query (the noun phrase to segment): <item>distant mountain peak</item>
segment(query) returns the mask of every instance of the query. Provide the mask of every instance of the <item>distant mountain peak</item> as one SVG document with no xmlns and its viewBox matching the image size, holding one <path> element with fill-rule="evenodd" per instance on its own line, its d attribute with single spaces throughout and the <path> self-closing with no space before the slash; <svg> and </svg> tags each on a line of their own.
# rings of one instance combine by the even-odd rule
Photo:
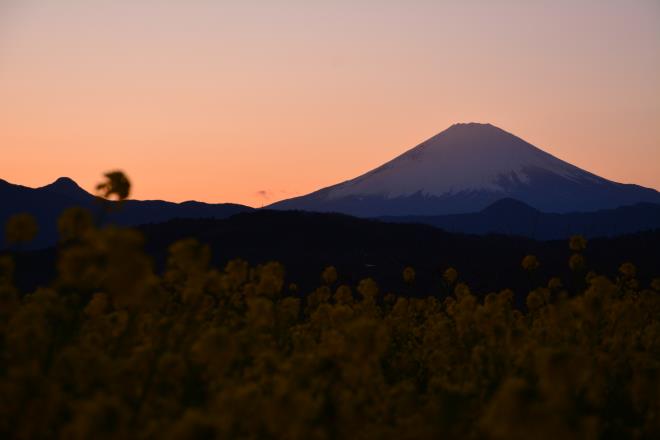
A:
<svg viewBox="0 0 660 440">
<path fill-rule="evenodd" d="M 490 124 L 466 123 L 452 126 L 372 171 L 332 188 L 328 195 L 329 200 L 357 194 L 382 197 L 390 199 L 420 194 L 433 197 L 442 197 L 461 193 L 488 192 L 501 194 L 495 200 L 508 197 L 507 187 L 529 183 L 535 170 L 543 170 L 570 180 L 599 180 L 597 176 L 573 166 L 545 152 L 514 135 Z"/>
<path fill-rule="evenodd" d="M 60 177 L 50 184 L 49 184 L 38 189 L 44 190 L 68 197 L 78 201 L 79 200 L 86 200 L 92 197 L 94 197 L 82 188 L 72 179 L 68 177 Z"/>
<path fill-rule="evenodd" d="M 447 130 L 454 129 L 493 129 L 502 130 L 492 124 L 488 123 L 472 122 L 459 122 L 451 125 Z"/>
<path fill-rule="evenodd" d="M 550 154 L 507 131 L 488 123 L 467 122 L 455 124 L 380 166 L 357 177 L 304 196 L 275 203 L 272 207 L 278 209 L 296 209 L 339 212 L 361 216 L 437 215 L 480 211 L 501 199 L 514 198 L 544 212 L 566 212 L 605 209 L 644 201 L 660 202 L 660 193 L 651 189 L 613 182 L 581 169 Z"/>
<path fill-rule="evenodd" d="M 438 144 L 449 144 L 453 147 L 468 144 L 485 144 L 491 149 L 516 143 L 519 148 L 530 148 L 534 150 L 540 150 L 517 136 L 490 123 L 466 122 L 468 123 L 456 123 L 419 145 L 424 145 L 429 143 Z"/>
<path fill-rule="evenodd" d="M 68 177 L 60 177 L 47 186 L 56 187 L 60 187 L 79 188 L 79 185 L 72 179 Z"/>
<path fill-rule="evenodd" d="M 459 123 L 455 123 L 437 135 L 441 135 L 444 133 L 458 133 L 480 135 L 488 134 L 491 135 L 506 135 L 515 137 L 514 135 L 490 123 L 470 122 L 463 122 Z"/>
</svg>

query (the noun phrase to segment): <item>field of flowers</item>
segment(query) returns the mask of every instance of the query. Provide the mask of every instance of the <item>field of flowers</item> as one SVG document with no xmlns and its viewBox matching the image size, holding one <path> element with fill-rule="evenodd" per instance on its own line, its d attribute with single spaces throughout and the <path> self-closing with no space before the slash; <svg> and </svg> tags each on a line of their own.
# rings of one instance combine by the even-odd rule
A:
<svg viewBox="0 0 660 440">
<path fill-rule="evenodd" d="M 58 276 L 51 285 L 32 292 L 19 292 L 12 283 L 14 261 L 9 254 L 0 256 L 0 437 L 5 438 L 98 438 L 357 439 L 490 438 L 495 439 L 656 438 L 660 431 L 660 279 L 640 286 L 634 265 L 623 262 L 617 274 L 592 274 L 582 252 L 588 244 L 580 237 L 573 237 L 566 247 L 566 262 L 582 288 L 569 292 L 560 278 L 547 279 L 525 295 L 526 308 L 515 309 L 513 291 L 506 290 L 476 297 L 453 267 L 442 268 L 445 295 L 416 298 L 380 291 L 376 280 L 364 279 L 355 286 L 345 285 L 334 266 L 321 271 L 318 288 L 308 293 L 284 282 L 285 267 L 275 262 L 255 267 L 236 259 L 222 268 L 210 266 L 210 248 L 190 238 L 171 245 L 166 271 L 157 274 L 142 247 L 142 237 L 134 230 L 97 226 L 88 212 L 74 208 L 61 215 Z M 29 216 L 17 215 L 6 226 L 6 240 L 17 245 L 31 238 L 38 227 Z M 125 176 L 111 173 L 99 189 L 106 196 L 127 197 L 129 186 Z M 532 273 L 544 262 L 529 254 L 520 264 L 520 270 Z M 401 275 L 412 291 L 415 287 L 415 268 L 401 267 Z"/>
</svg>

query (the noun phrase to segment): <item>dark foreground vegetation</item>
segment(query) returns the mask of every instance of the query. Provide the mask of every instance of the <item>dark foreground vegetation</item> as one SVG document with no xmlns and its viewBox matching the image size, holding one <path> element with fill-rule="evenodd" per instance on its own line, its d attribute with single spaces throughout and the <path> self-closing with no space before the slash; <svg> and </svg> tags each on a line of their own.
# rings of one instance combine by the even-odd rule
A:
<svg viewBox="0 0 660 440">
<path fill-rule="evenodd" d="M 365 278 L 376 279 L 382 292 L 394 292 L 407 296 L 421 297 L 446 294 L 442 287 L 442 272 L 450 266 L 461 272 L 461 278 L 481 299 L 488 292 L 511 288 L 515 293 L 515 306 L 523 307 L 526 292 L 552 277 L 560 277 L 570 291 L 585 288 L 584 273 L 575 275 L 566 262 L 570 253 L 565 240 L 541 241 L 502 235 L 475 236 L 449 233 L 427 225 L 388 223 L 335 214 L 271 211 L 259 211 L 237 215 L 226 219 L 183 219 L 138 227 L 144 238 L 146 253 L 153 259 L 155 271 L 160 274 L 166 267 L 169 246 L 181 239 L 194 238 L 211 248 L 211 265 L 223 268 L 229 261 L 239 258 L 254 266 L 274 261 L 280 262 L 286 267 L 285 284 L 297 283 L 301 296 L 318 287 L 318 274 L 329 265 L 337 267 L 341 283 L 355 285 Z M 657 275 L 660 264 L 660 230 L 616 237 L 591 239 L 584 253 L 590 270 L 604 274 L 615 274 L 622 261 L 631 262 L 637 267 L 637 279 L 646 286 Z M 16 262 L 15 283 L 22 291 L 31 291 L 40 286 L 48 285 L 57 275 L 58 248 L 14 253 Z M 531 275 L 520 268 L 520 261 L 528 254 L 534 254 L 543 263 Z M 401 271 L 408 265 L 416 270 L 414 288 L 403 281 Z"/>
<path fill-rule="evenodd" d="M 373 276 L 356 281 L 331 265 L 313 275 L 318 287 L 306 290 L 289 279 L 282 264 L 273 262 L 252 266 L 240 259 L 216 266 L 208 246 L 195 239 L 182 239 L 171 245 L 159 272 L 143 249 L 143 234 L 135 230 L 97 227 L 85 210 L 68 210 L 58 222 L 61 239 L 52 282 L 34 291 L 20 291 L 11 280 L 17 267 L 30 261 L 0 256 L 0 437 L 5 438 L 219 438 L 353 439 L 488 438 L 498 439 L 655 438 L 660 431 L 660 278 L 640 279 L 637 265 L 624 261 L 608 274 L 590 266 L 590 244 L 578 236 L 563 244 L 565 276 L 546 276 L 544 258 L 531 253 L 510 262 L 528 283 L 527 291 L 505 289 L 474 295 L 460 270 L 450 265 L 435 268 L 439 274 L 434 289 L 418 289 L 418 269 L 404 262 L 394 274 L 400 281 L 400 290 L 384 289 Z M 21 215 L 7 224 L 7 239 L 17 245 L 34 235 L 36 225 Z M 106 196 L 122 183 L 109 179 Z"/>
</svg>

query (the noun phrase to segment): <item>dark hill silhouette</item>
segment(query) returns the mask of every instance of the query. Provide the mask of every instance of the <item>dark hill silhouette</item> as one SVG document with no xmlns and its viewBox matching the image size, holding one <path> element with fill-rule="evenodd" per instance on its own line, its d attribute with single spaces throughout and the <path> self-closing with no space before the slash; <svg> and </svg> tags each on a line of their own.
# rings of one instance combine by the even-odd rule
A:
<svg viewBox="0 0 660 440">
<path fill-rule="evenodd" d="M 79 202 L 86 203 L 91 202 L 95 197 L 84 190 L 73 180 L 67 177 L 61 177 L 52 183 L 38 189 L 63 196 Z"/>
<path fill-rule="evenodd" d="M 660 204 L 643 203 L 611 209 L 588 212 L 579 212 L 562 214 L 544 213 L 516 200 L 508 198 L 499 201 L 476 213 L 434 216 L 381 217 L 383 221 L 406 223 L 421 223 L 435 226 L 451 232 L 478 234 L 495 233 L 522 236 L 542 240 L 562 239 L 578 234 L 587 237 L 603 237 L 633 233 L 660 228 Z"/>
<path fill-rule="evenodd" d="M 404 294 L 413 291 L 419 295 L 440 294 L 442 285 L 441 274 L 449 265 L 457 268 L 461 276 L 478 294 L 510 287 L 514 289 L 520 303 L 530 287 L 530 277 L 521 267 L 521 259 L 528 254 L 535 254 L 542 264 L 535 276 L 541 281 L 551 276 L 560 276 L 565 284 L 584 281 L 570 272 L 567 262 L 570 255 L 567 240 L 551 241 L 537 241 L 526 238 L 497 235 L 481 236 L 449 233 L 428 225 L 388 223 L 336 214 L 260 210 L 236 215 L 225 219 L 181 219 L 138 227 L 146 236 L 146 249 L 160 269 L 164 267 L 168 247 L 177 240 L 192 237 L 211 246 L 214 266 L 222 267 L 231 259 L 242 258 L 254 265 L 277 260 L 285 264 L 288 281 L 298 283 L 303 294 L 320 285 L 320 272 L 328 265 L 336 265 L 342 283 L 356 284 L 361 278 L 374 277 L 384 293 L 391 291 Z M 629 261 L 637 265 L 640 282 L 648 284 L 650 276 L 655 276 L 660 258 L 660 230 L 611 238 L 597 238 L 589 241 L 585 254 L 590 269 L 599 273 L 614 274 L 622 262 Z M 49 282 L 54 276 L 56 250 L 52 248 L 21 254 L 18 261 L 18 282 L 26 289 Z M 402 281 L 402 269 L 410 264 L 417 272 L 415 289 L 409 289 Z"/>
<path fill-rule="evenodd" d="M 504 198 L 476 213 L 435 216 L 409 216 L 381 217 L 384 221 L 398 223 L 419 223 L 431 225 L 448 231 L 475 234 L 493 233 L 522 236 L 541 240 L 564 239 L 576 233 L 589 237 L 610 236 L 660 228 L 660 205 L 644 203 L 607 210 L 561 214 L 544 213 L 520 201 L 510 198 Z M 163 222 L 177 218 L 225 218 L 238 213 L 253 211 L 250 207 L 233 204 L 210 204 L 192 201 L 177 203 L 154 200 L 139 201 L 135 200 L 125 200 L 120 209 L 116 209 L 116 203 L 104 201 L 88 193 L 69 178 L 60 178 L 51 184 L 34 189 L 0 180 L 0 226 L 4 224 L 10 215 L 21 212 L 32 213 L 37 219 L 41 228 L 37 239 L 29 245 L 32 249 L 52 246 L 57 240 L 56 222 L 61 212 L 68 207 L 81 206 L 91 210 L 101 222 L 129 226 Z M 114 208 L 106 212 L 109 205 Z"/>
<path fill-rule="evenodd" d="M 223 204 L 210 204 L 192 201 L 181 203 L 175 203 L 157 200 L 140 201 L 136 200 L 125 200 L 119 208 L 115 202 L 109 202 L 98 198 L 82 189 L 76 182 L 69 178 L 63 177 L 50 184 L 39 188 L 33 188 L 12 184 L 0 178 L 0 225 L 4 226 L 5 222 L 11 215 L 25 211 L 35 216 L 39 224 L 39 232 L 37 237 L 30 245 L 33 249 L 53 245 L 58 239 L 56 226 L 59 215 L 67 208 L 77 206 L 86 208 L 93 212 L 101 221 L 125 226 L 132 226 L 147 223 L 161 222 L 177 218 L 224 218 L 237 213 L 253 210 L 247 206 L 227 203 Z M 105 212 L 109 206 L 113 207 L 109 212 Z M 4 240 L 1 240 L 0 247 L 4 246 Z"/>
</svg>

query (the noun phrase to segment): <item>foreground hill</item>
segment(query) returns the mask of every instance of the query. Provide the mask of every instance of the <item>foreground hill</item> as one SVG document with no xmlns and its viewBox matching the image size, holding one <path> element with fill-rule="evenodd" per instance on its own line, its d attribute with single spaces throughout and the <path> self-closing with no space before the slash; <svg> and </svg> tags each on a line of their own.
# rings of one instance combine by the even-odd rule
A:
<svg viewBox="0 0 660 440">
<path fill-rule="evenodd" d="M 354 179 L 322 189 L 307 195 L 278 202 L 269 207 L 275 209 L 293 209 L 324 212 L 336 212 L 365 217 L 396 216 L 428 216 L 477 212 L 503 198 L 517 199 L 543 212 L 561 213 L 609 209 L 641 202 L 660 203 L 660 192 L 636 185 L 613 182 L 576 167 L 547 153 L 516 136 L 489 124 L 468 123 L 454 125 L 387 163 Z"/>
<path fill-rule="evenodd" d="M 476 292 L 484 293 L 510 287 L 520 294 L 530 288 L 531 279 L 519 263 L 528 254 L 536 255 L 541 263 L 536 277 L 560 276 L 568 282 L 575 280 L 568 266 L 569 251 L 566 240 L 542 242 L 526 238 L 497 235 L 480 236 L 448 233 L 432 226 L 416 224 L 397 224 L 333 214 L 269 211 L 265 210 L 241 214 L 225 219 L 178 219 L 159 224 L 144 225 L 139 228 L 145 235 L 147 253 L 152 256 L 159 270 L 164 268 L 168 247 L 177 240 L 192 237 L 210 245 L 213 265 L 221 267 L 234 258 L 241 258 L 253 265 L 274 261 L 282 262 L 287 270 L 286 279 L 299 285 L 303 294 L 317 286 L 320 272 L 329 264 L 337 267 L 341 282 L 353 284 L 366 277 L 375 278 L 384 291 L 412 294 L 400 278 L 403 267 L 412 266 L 417 272 L 415 295 L 436 294 L 441 285 L 442 270 L 454 266 Z M 612 238 L 590 239 L 585 255 L 591 269 L 599 273 L 615 273 L 621 262 L 630 261 L 637 266 L 640 280 L 647 282 L 657 269 L 660 258 L 660 230 Z M 18 265 L 18 281 L 26 290 L 45 284 L 54 278 L 56 250 L 51 249 L 22 255 L 23 262 Z"/>
<path fill-rule="evenodd" d="M 405 266 L 412 266 L 417 272 L 417 287 L 420 294 L 432 293 L 439 287 L 443 269 L 451 266 L 457 268 L 461 275 L 476 291 L 483 292 L 511 288 L 523 291 L 529 288 L 529 278 L 519 265 L 525 255 L 535 254 L 541 262 L 538 277 L 569 275 L 568 259 L 571 253 L 565 240 L 542 242 L 525 238 L 496 235 L 479 236 L 449 233 L 427 225 L 393 224 L 335 214 L 322 214 L 294 212 L 259 211 L 234 216 L 223 220 L 178 220 L 140 227 L 146 236 L 148 252 L 158 258 L 159 267 L 163 265 L 166 246 L 177 240 L 191 236 L 211 246 L 213 261 L 220 266 L 230 259 L 242 258 L 253 264 L 280 260 L 289 271 L 287 279 L 310 288 L 318 284 L 320 272 L 328 265 L 335 265 L 342 279 L 349 283 L 355 283 L 366 277 L 373 277 L 388 290 L 403 292 L 406 288 L 401 279 L 401 272 Z M 630 261 L 637 265 L 641 279 L 645 281 L 656 272 L 660 258 L 660 230 L 612 238 L 590 240 L 585 256 L 593 270 L 602 273 L 614 273 L 622 262 Z"/>
<path fill-rule="evenodd" d="M 13 184 L 0 179 L 0 225 L 4 225 L 7 219 L 14 214 L 24 212 L 32 214 L 37 220 L 40 226 L 38 235 L 31 246 L 36 248 L 54 245 L 57 240 L 57 219 L 65 209 L 75 206 L 84 207 L 95 213 L 97 217 L 105 222 L 126 226 L 167 221 L 174 218 L 224 218 L 240 212 L 249 211 L 253 208 L 236 204 L 210 204 L 190 201 L 182 203 L 175 203 L 157 200 L 142 201 L 134 200 L 127 200 L 122 203 L 121 209 L 112 209 L 107 213 L 107 208 L 115 203 L 102 200 L 85 191 L 72 180 L 68 178 L 60 178 L 51 184 L 36 189 Z"/>
</svg>

